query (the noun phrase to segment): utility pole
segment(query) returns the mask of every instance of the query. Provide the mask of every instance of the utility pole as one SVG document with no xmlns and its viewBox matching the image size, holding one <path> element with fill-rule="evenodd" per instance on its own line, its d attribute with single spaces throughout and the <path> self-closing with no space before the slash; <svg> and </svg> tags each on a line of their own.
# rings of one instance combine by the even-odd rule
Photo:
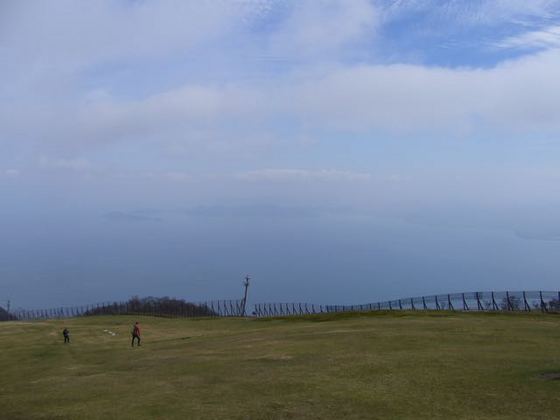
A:
<svg viewBox="0 0 560 420">
<path fill-rule="evenodd" d="M 242 312 L 242 316 L 246 316 L 246 305 L 248 290 L 248 288 L 250 284 L 250 278 L 247 274 L 243 283 L 244 287 L 244 294 Z"/>
<path fill-rule="evenodd" d="M 8 298 L 7 303 L 7 313 L 10 313 L 10 301 Z"/>
</svg>

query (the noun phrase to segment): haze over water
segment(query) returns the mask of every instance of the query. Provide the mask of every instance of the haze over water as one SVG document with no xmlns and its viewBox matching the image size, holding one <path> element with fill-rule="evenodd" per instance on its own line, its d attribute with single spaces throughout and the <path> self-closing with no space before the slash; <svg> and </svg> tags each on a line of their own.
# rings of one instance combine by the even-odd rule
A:
<svg viewBox="0 0 560 420">
<path fill-rule="evenodd" d="M 0 305 L 10 298 L 14 307 L 47 307 L 126 299 L 133 295 L 176 296 L 193 301 L 241 297 L 243 276 L 252 277 L 251 302 L 363 303 L 415 295 L 482 290 L 556 290 L 560 276 L 560 80 L 560 1 L 485 1 L 413 2 L 361 0 L 288 1 L 261 0 L 141 2 L 125 1 L 63 2 L 3 1 L 0 7 Z"/>
</svg>

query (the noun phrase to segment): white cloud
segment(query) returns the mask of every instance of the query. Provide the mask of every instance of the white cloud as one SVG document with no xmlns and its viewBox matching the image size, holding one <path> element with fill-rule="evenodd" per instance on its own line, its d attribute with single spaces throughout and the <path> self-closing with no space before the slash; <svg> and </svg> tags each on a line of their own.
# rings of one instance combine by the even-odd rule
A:
<svg viewBox="0 0 560 420">
<path fill-rule="evenodd" d="M 71 138 L 73 142 L 81 142 L 85 145 L 110 144 L 125 140 L 133 141 L 138 144 L 148 141 L 178 150 L 184 145 L 187 149 L 198 148 L 210 148 L 222 142 L 224 138 L 241 137 L 239 131 L 231 131 L 227 125 L 247 126 L 252 121 L 258 119 L 267 108 L 262 92 L 256 91 L 251 88 L 241 88 L 233 86 L 210 86 L 186 85 L 173 90 L 157 94 L 141 100 L 131 101 L 120 101 L 116 97 L 92 103 L 84 102 L 76 109 L 70 123 L 60 127 L 54 141 L 64 143 L 64 139 Z"/>
<path fill-rule="evenodd" d="M 73 107 L 53 101 L 52 106 L 47 109 L 30 104 L 28 109 L 17 112 L 8 108 L 1 118 L 5 139 L 16 139 L 24 133 L 26 142 L 34 142 L 38 153 L 50 155 L 50 149 L 68 148 L 76 152 L 126 141 L 140 148 L 147 144 L 160 149 L 172 148 L 187 153 L 192 150 L 205 150 L 211 154 L 260 148 L 258 133 L 263 133 L 260 143 L 293 141 L 288 137 L 275 134 L 278 121 L 295 121 L 309 133 L 319 130 L 388 134 L 407 137 L 419 135 L 462 137 L 473 134 L 531 136 L 536 132 L 546 135 L 560 132 L 560 109 L 556 105 L 560 92 L 560 51 L 550 50 L 540 54 L 508 62 L 491 69 L 453 69 L 412 65 L 370 65 L 338 67 L 316 74 L 312 71 L 277 80 L 274 84 L 203 85 L 187 85 L 137 101 L 123 101 L 113 97 L 94 101 L 82 101 Z M 85 162 L 66 162 L 62 160 L 43 164 L 84 168 Z M 31 111 L 33 124 L 24 123 Z M 339 142 L 346 141 L 344 136 L 340 136 Z"/>
<path fill-rule="evenodd" d="M 316 57 L 327 52 L 331 53 L 351 42 L 373 37 L 377 31 L 378 17 L 378 11 L 370 0 L 303 0 L 294 3 L 292 12 L 282 24 L 279 30 L 273 33 L 270 40 L 271 54 L 304 57 Z"/>
<path fill-rule="evenodd" d="M 551 50 L 540 54 L 505 63 L 490 69 L 453 69 L 412 65 L 364 66 L 341 68 L 323 77 L 309 80 L 286 95 L 294 99 L 295 113 L 301 115 L 308 124 L 352 131 L 381 130 L 396 134 L 413 135 L 425 134 L 455 136 L 477 132 L 528 135 L 536 130 L 560 132 L 560 110 L 555 103 L 560 94 L 560 82 L 557 75 L 560 71 L 560 51 Z"/>
<path fill-rule="evenodd" d="M 558 8 L 560 5 L 560 1 L 556 0 L 534 0 L 530 1 L 522 0 L 484 0 L 479 3 L 479 7 L 475 15 L 476 19 L 483 22 L 490 21 L 528 23 L 535 19 L 551 19 L 558 16 Z M 474 3 L 476 9 L 476 2 L 462 2 L 460 3 L 470 4 Z M 452 3 L 459 3 L 457 0 Z"/>
<path fill-rule="evenodd" d="M 427 67 L 419 65 L 374 65 L 340 66 L 323 70 L 318 74 L 312 70 L 277 79 L 272 83 L 253 83 L 186 85 L 150 96 L 144 99 L 126 101 L 104 94 L 92 101 L 90 95 L 71 106 L 54 100 L 49 108 L 30 103 L 26 108 L 1 106 L 0 118 L 4 142 L 23 141 L 34 146 L 36 153 L 52 156 L 54 160 L 42 161 L 43 166 L 62 166 L 85 169 L 88 162 L 56 160 L 56 151 L 61 148 L 79 155 L 91 149 L 127 142 L 138 149 L 150 144 L 150 150 L 174 150 L 189 155 L 195 150 L 214 155 L 235 153 L 249 155 L 251 151 L 265 152 L 279 142 L 289 147 L 301 147 L 299 138 L 310 133 L 317 142 L 307 147 L 316 147 L 321 144 L 321 138 L 312 133 L 319 131 L 356 132 L 384 135 L 411 137 L 422 135 L 457 138 L 469 135 L 531 137 L 535 132 L 549 137 L 560 133 L 560 108 L 556 106 L 560 91 L 560 50 L 548 50 L 542 53 L 507 62 L 489 69 Z M 287 122 L 303 128 L 294 136 L 281 135 L 278 130 Z M 339 142 L 346 142 L 346 136 L 339 135 Z M 33 124 L 26 122 L 31 117 Z"/>
<path fill-rule="evenodd" d="M 367 173 L 350 171 L 332 170 L 323 169 L 319 170 L 293 169 L 262 169 L 237 174 L 237 178 L 250 181 L 305 181 L 309 180 L 316 181 L 363 181 L 371 179 L 371 174 Z"/>
<path fill-rule="evenodd" d="M 167 63 L 161 56 L 171 57 L 194 46 L 204 46 L 227 55 L 239 55 L 224 41 L 244 19 L 264 19 L 281 3 L 249 0 L 238 2 L 204 2 L 124 3 L 104 2 L 88 3 L 58 2 L 54 5 L 15 5 L 1 30 L 2 63 L 13 70 L 0 83 L 0 93 L 14 92 L 14 101 L 0 101 L 0 142 L 36 161 L 39 155 L 41 167 L 91 171 L 91 151 L 113 158 L 128 147 L 141 167 L 156 154 L 179 155 L 193 159 L 240 156 L 248 160 L 264 156 L 272 159 L 259 165 L 291 165 L 273 160 L 276 149 L 283 148 L 284 157 L 294 150 L 321 148 L 325 131 L 330 142 L 349 142 L 346 132 L 366 133 L 372 143 L 381 136 L 454 138 L 468 135 L 532 137 L 535 133 L 547 135 L 560 133 L 560 111 L 556 103 L 560 93 L 560 51 L 549 50 L 486 69 L 437 67 L 417 65 L 343 64 L 338 54 L 377 32 L 381 10 L 427 7 L 417 2 L 384 2 L 328 0 L 290 3 L 287 15 L 270 24 L 271 28 L 256 34 L 272 52 L 298 58 L 309 54 L 310 62 L 303 61 L 295 72 L 272 70 L 271 77 L 255 78 L 233 70 L 227 81 L 190 80 L 188 71 L 177 83 L 168 83 L 163 74 L 155 73 L 151 93 L 133 95 L 111 92 L 95 76 L 96 67 L 107 62 L 147 57 L 157 66 Z M 450 2 L 446 11 L 467 17 L 483 10 L 505 10 L 506 2 Z M 557 2 L 538 1 L 529 5 L 514 0 L 510 12 L 518 16 L 546 15 Z M 288 171 L 259 174 L 271 177 L 327 177 L 333 175 Z M 29 80 L 40 81 L 44 75 L 55 78 L 40 86 Z M 533 33 L 532 41 L 544 39 L 540 31 Z M 76 73 L 67 81 L 65 67 Z M 165 172 L 165 162 L 153 167 Z M 314 139 L 302 146 L 303 138 Z M 85 156 L 76 160 L 67 156 Z M 551 26 L 547 33 L 556 34 Z"/>
<path fill-rule="evenodd" d="M 73 68 L 102 61 L 147 55 L 160 56 L 169 52 L 184 49 L 228 31 L 235 20 L 239 9 L 232 3 L 218 1 L 207 2 L 172 0 L 161 2 L 130 1 L 118 2 L 111 1 L 81 2 L 64 0 L 49 4 L 38 2 L 14 2 L 2 22 L 2 44 L 5 48 L 17 44 L 20 53 L 17 57 L 34 65 L 39 70 L 51 67 Z"/>
<path fill-rule="evenodd" d="M 21 173 L 19 170 L 15 169 L 7 169 L 4 171 L 4 175 L 9 178 L 15 178 L 19 177 Z"/>
<path fill-rule="evenodd" d="M 528 49 L 538 48 L 539 49 L 560 48 L 560 28 L 559 24 L 554 26 L 550 26 L 536 31 L 530 31 L 514 36 L 506 38 L 496 43 L 496 47 L 503 48 Z"/>
<path fill-rule="evenodd" d="M 84 79 L 107 66 L 113 69 L 133 63 L 137 66 L 191 54 L 194 61 L 211 44 L 226 39 L 241 29 L 249 9 L 245 1 L 244 8 L 236 1 L 169 0 L 160 2 L 144 1 L 120 1 L 102 0 L 93 2 L 62 0 L 49 4 L 39 1 L 9 2 L 0 6 L 0 65 L 3 75 L 0 85 L 0 94 L 19 102 L 24 95 L 35 96 L 36 99 L 73 97 L 81 87 Z"/>
<path fill-rule="evenodd" d="M 444 2 L 433 0 L 389 0 L 380 2 L 386 6 L 382 8 L 384 19 L 393 19 L 416 13 L 428 14 L 432 18 L 439 20 L 444 24 L 448 24 L 468 26 L 476 25 L 491 26 L 506 23 L 511 24 L 528 25 L 537 20 L 547 20 L 558 16 L 559 0 L 472 0 L 468 1 L 462 0 L 448 0 Z"/>
<path fill-rule="evenodd" d="M 184 172 L 176 171 L 167 171 L 160 174 L 155 174 L 156 178 L 160 178 L 164 180 L 167 180 L 177 182 L 181 182 L 192 181 L 194 178 L 192 174 Z"/>
<path fill-rule="evenodd" d="M 43 169 L 72 170 L 71 171 L 81 172 L 88 171 L 93 169 L 93 165 L 87 160 L 82 158 L 74 158 L 70 159 L 60 158 L 50 158 L 42 155 L 39 159 L 39 166 Z"/>
</svg>

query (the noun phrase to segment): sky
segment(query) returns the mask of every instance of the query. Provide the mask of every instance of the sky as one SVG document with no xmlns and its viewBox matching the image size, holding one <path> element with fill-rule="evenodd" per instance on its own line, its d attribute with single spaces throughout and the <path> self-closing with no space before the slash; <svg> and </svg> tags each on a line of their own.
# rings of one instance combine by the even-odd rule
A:
<svg viewBox="0 0 560 420">
<path fill-rule="evenodd" d="M 126 299 L 132 295 L 173 296 L 195 301 L 241 297 L 243 276 L 251 275 L 250 302 L 362 303 L 417 295 L 480 290 L 557 290 L 560 273 L 560 1 L 556 0 L 144 0 L 56 1 L 0 0 L 0 306 L 9 298 L 13 307 L 38 308 Z"/>
</svg>

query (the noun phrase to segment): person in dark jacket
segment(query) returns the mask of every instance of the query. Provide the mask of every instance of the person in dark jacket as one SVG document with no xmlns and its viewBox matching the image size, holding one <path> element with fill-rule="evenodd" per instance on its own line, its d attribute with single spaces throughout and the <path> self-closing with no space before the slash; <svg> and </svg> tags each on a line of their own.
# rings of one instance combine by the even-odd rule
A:
<svg viewBox="0 0 560 420">
<path fill-rule="evenodd" d="M 132 339 L 131 346 L 134 347 L 134 343 L 137 338 L 137 345 L 140 346 L 141 344 L 141 334 L 140 327 L 138 322 L 135 322 L 135 323 L 132 330 Z"/>
<path fill-rule="evenodd" d="M 64 343 L 70 343 L 70 334 L 68 329 L 66 328 L 65 327 L 62 333 L 64 338 Z"/>
</svg>

